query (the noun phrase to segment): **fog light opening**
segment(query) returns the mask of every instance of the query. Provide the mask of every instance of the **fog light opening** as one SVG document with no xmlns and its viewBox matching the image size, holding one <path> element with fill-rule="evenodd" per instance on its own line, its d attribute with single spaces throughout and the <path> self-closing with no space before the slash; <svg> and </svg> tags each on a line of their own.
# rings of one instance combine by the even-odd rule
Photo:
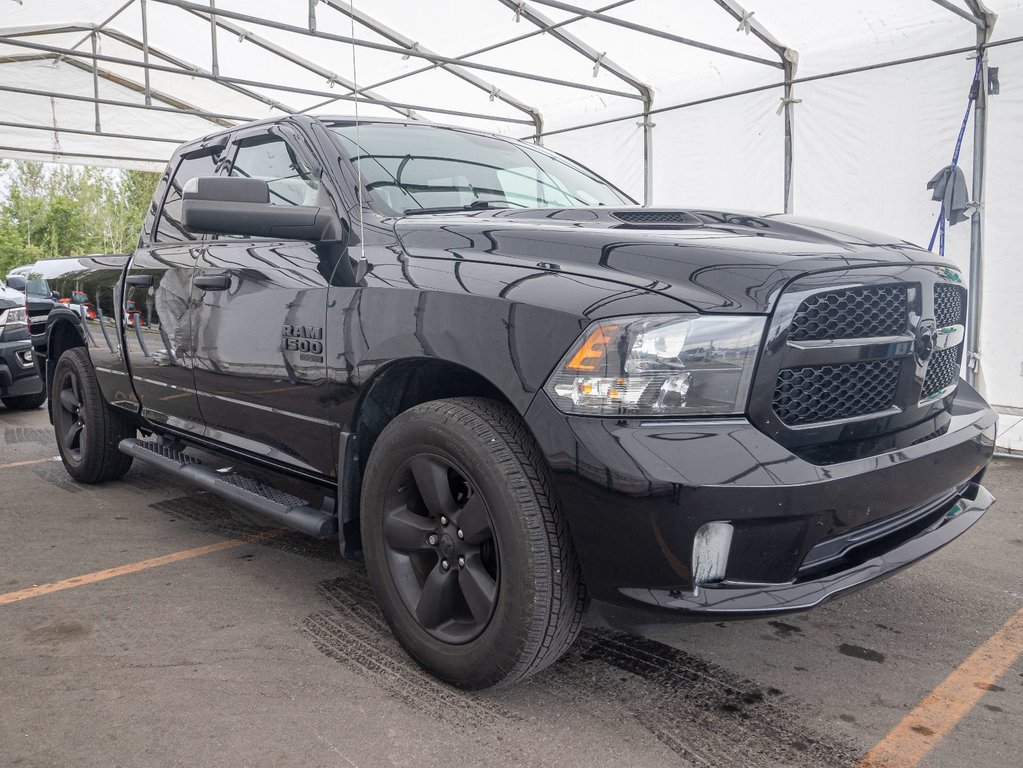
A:
<svg viewBox="0 0 1023 768">
<path fill-rule="evenodd" d="M 694 588 L 700 585 L 720 582 L 725 578 L 733 532 L 733 526 L 726 522 L 715 521 L 707 523 L 699 528 L 694 539 L 692 560 Z"/>
</svg>

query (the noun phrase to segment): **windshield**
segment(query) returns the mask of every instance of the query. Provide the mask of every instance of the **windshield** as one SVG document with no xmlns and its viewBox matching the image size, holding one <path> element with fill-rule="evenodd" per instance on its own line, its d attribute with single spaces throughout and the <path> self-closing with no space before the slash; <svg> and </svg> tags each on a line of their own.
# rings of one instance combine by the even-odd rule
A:
<svg viewBox="0 0 1023 768">
<path fill-rule="evenodd" d="M 29 279 L 27 282 L 27 292 L 29 296 L 42 297 L 50 297 L 50 290 L 48 282 L 44 279 Z"/>
<path fill-rule="evenodd" d="M 334 124 L 329 126 L 353 164 L 360 165 L 365 186 L 377 200 L 394 212 L 406 212 L 424 209 L 455 209 L 483 207 L 548 208 L 633 205 L 633 201 L 598 177 L 577 164 L 522 142 L 435 126 L 371 122 L 359 124 Z"/>
</svg>

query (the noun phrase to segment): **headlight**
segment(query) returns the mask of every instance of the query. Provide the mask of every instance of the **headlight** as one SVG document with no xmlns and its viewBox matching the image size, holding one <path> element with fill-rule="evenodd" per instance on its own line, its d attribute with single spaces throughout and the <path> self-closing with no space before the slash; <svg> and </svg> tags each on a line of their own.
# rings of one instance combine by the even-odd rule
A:
<svg viewBox="0 0 1023 768">
<path fill-rule="evenodd" d="M 26 314 L 24 308 L 14 308 L 0 312 L 0 331 L 8 327 L 14 328 L 26 325 Z"/>
<path fill-rule="evenodd" d="M 545 384 L 545 391 L 562 412 L 592 415 L 667 415 L 740 414 L 744 411 L 752 375 L 765 324 L 765 318 L 749 316 L 704 316 L 650 315 L 605 319 L 589 326 Z"/>
</svg>

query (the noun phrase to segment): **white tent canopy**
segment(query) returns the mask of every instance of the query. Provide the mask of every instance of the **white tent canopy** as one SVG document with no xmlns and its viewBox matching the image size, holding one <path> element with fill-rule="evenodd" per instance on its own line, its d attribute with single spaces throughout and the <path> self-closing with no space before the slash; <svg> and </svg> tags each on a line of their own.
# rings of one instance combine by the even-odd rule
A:
<svg viewBox="0 0 1023 768">
<path fill-rule="evenodd" d="M 840 3 L 815 0 L 490 0 L 0 0 L 0 156 L 160 170 L 177 143 L 245 120 L 292 113 L 404 116 L 531 138 L 582 161 L 645 202 L 774 211 L 842 221 L 926 244 L 939 210 L 923 186 L 952 156 L 975 70 L 978 44 L 1004 86 L 1004 94 L 977 99 L 980 128 L 967 130 L 959 164 L 973 181 L 978 216 L 949 230 L 946 255 L 966 270 L 974 263 L 971 285 L 980 316 L 973 319 L 974 378 L 1003 413 L 1003 446 L 1023 449 L 1023 335 L 1016 331 L 1023 280 L 1013 262 L 1023 166 L 1023 0 L 858 0 Z"/>
</svg>

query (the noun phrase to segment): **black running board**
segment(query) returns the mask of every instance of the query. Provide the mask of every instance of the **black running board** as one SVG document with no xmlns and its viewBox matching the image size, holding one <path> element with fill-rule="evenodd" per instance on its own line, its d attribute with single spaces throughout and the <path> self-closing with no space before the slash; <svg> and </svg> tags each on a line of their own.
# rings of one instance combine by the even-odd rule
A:
<svg viewBox="0 0 1023 768">
<path fill-rule="evenodd" d="M 155 440 L 144 440 L 132 438 L 123 440 L 118 445 L 120 451 L 136 459 L 173 474 L 189 482 L 281 524 L 317 538 L 326 538 L 338 532 L 337 518 L 332 509 L 320 509 L 309 506 L 308 502 L 248 476 L 232 472 L 220 472 L 212 469 L 168 443 Z"/>
</svg>

